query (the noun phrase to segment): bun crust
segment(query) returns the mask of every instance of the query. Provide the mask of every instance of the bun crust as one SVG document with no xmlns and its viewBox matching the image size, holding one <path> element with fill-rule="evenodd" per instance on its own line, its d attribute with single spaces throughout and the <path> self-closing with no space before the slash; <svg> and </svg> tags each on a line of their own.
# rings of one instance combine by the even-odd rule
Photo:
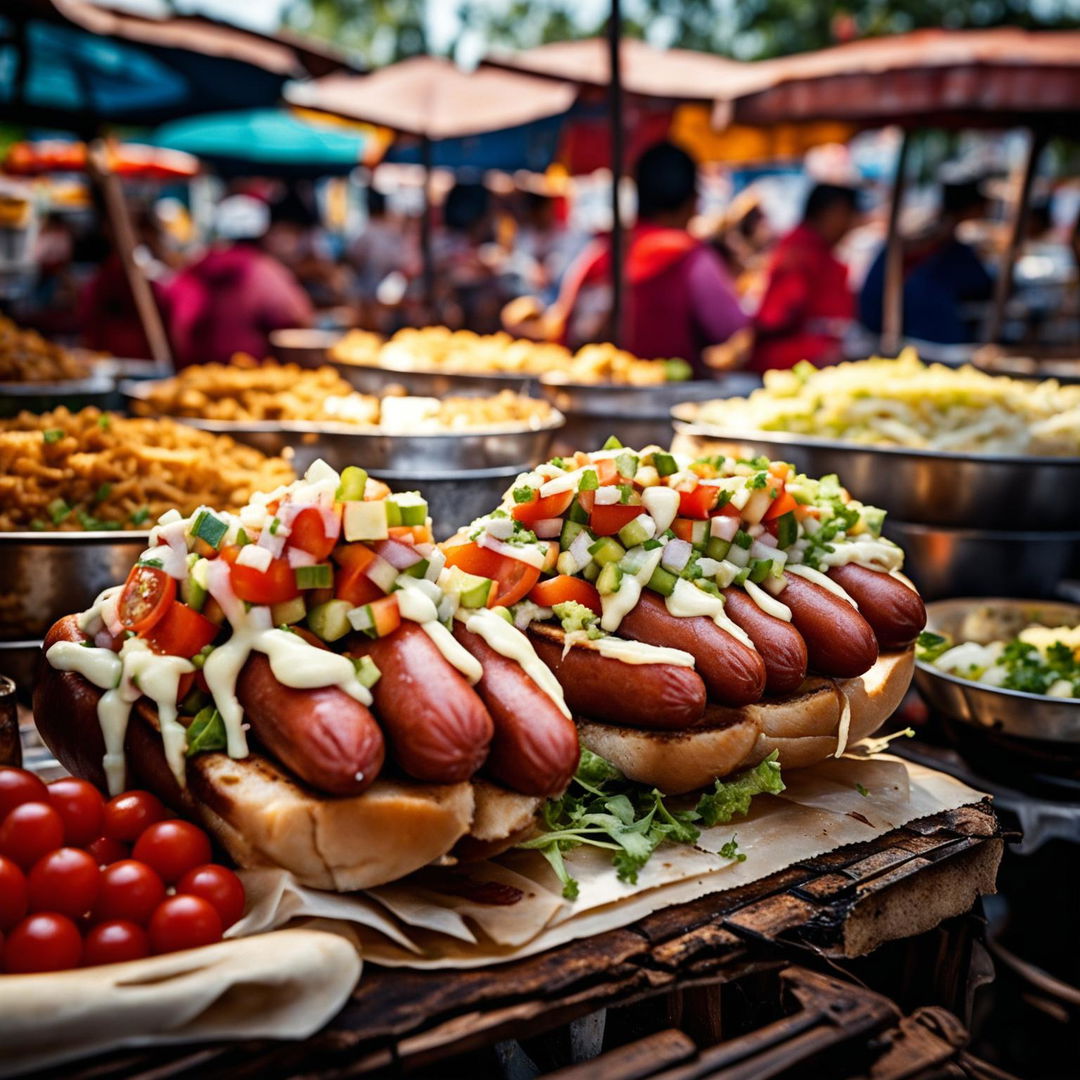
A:
<svg viewBox="0 0 1080 1080">
<path fill-rule="evenodd" d="M 910 684 L 914 668 L 914 650 L 882 654 L 872 668 L 855 679 L 832 680 L 811 676 L 791 695 L 737 708 L 709 705 L 706 726 L 683 732 L 646 731 L 586 720 L 577 721 L 582 745 L 613 762 L 627 777 L 656 787 L 667 794 L 680 794 L 707 786 L 715 779 L 757 764 L 776 749 L 782 769 L 802 768 L 824 760 L 836 753 L 844 700 L 850 706 L 849 745 L 873 733 L 899 705 Z"/>
</svg>

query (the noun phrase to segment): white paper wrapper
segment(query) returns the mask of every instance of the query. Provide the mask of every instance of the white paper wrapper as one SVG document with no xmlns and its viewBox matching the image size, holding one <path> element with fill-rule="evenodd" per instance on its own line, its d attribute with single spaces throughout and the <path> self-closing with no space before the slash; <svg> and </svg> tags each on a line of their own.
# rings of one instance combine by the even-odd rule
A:
<svg viewBox="0 0 1080 1080">
<path fill-rule="evenodd" d="M 0 1077 L 13 1076 L 108 1049 L 170 1043 L 201 1043 L 227 1038 L 304 1039 L 319 1030 L 340 1010 L 360 978 L 361 962 L 354 941 L 316 929 L 289 929 L 274 934 L 272 939 L 256 936 L 128 963 L 49 974 L 0 976 Z"/>
<path fill-rule="evenodd" d="M 261 871 L 244 879 L 257 904 L 233 932 L 248 933 L 283 925 L 300 914 L 346 920 L 357 928 L 365 958 L 383 965 L 425 969 L 478 967 L 528 956 L 574 940 L 629 924 L 655 910 L 743 885 L 848 844 L 870 840 L 916 819 L 981 801 L 982 794 L 946 775 L 884 754 L 869 758 L 849 757 L 785 775 L 787 789 L 781 797 L 758 796 L 748 817 L 703 832 L 698 846 L 668 845 L 659 848 L 631 886 L 618 880 L 608 852 L 583 847 L 565 855 L 567 866 L 580 884 L 578 900 L 564 901 L 558 880 L 540 855 L 522 850 L 501 855 L 499 862 L 429 870 L 398 883 L 345 897 L 305 889 L 281 871 Z M 746 861 L 722 859 L 716 853 L 735 834 Z"/>
</svg>

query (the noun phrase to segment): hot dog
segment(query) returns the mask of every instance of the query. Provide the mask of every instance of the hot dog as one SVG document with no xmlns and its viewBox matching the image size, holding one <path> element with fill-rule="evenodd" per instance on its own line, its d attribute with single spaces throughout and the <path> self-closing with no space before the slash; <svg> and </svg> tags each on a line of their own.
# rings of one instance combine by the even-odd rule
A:
<svg viewBox="0 0 1080 1080">
<path fill-rule="evenodd" d="M 487 773 L 514 790 L 531 795 L 552 796 L 565 789 L 578 764 L 579 747 L 575 725 L 540 687 L 528 677 L 517 661 L 501 655 L 476 633 L 471 632 L 459 621 L 453 627 L 454 636 L 483 666 L 483 675 L 475 689 L 491 715 L 494 733 L 485 767 Z"/>
<path fill-rule="evenodd" d="M 680 649 L 691 654 L 695 660 L 695 667 L 705 684 L 710 698 L 722 704 L 736 706 L 749 704 L 760 699 L 765 690 L 766 670 L 761 656 L 715 624 L 711 619 L 701 616 L 682 618 L 671 615 L 660 597 L 644 592 L 638 603 L 622 621 L 619 630 L 622 635 L 650 644 Z"/>
<path fill-rule="evenodd" d="M 824 675 L 843 678 L 860 676 L 871 667 L 878 657 L 878 644 L 870 625 L 851 604 L 814 583 L 789 573 L 786 585 L 777 598 L 791 609 L 793 624 L 806 642 L 810 669 Z"/>
<path fill-rule="evenodd" d="M 742 590 L 735 588 L 723 589 L 727 614 L 751 639 L 765 666 L 766 672 L 766 694 L 779 696 L 795 691 L 806 676 L 808 660 L 806 643 L 799 631 L 791 624 L 766 613 Z"/>
<path fill-rule="evenodd" d="M 669 664 L 628 665 L 618 660 L 607 658 L 587 647 L 575 646 L 566 650 L 562 644 L 544 637 L 538 629 L 529 635 L 537 654 L 557 676 L 563 687 L 566 702 L 574 713 L 628 726 L 656 730 L 674 730 L 691 729 L 701 723 L 705 715 L 706 695 L 705 683 L 693 669 Z"/>
<path fill-rule="evenodd" d="M 385 753 L 383 736 L 370 710 L 336 687 L 301 690 L 286 686 L 276 679 L 265 656 L 254 654 L 244 664 L 237 683 L 237 693 L 256 740 L 284 765 L 316 789 L 337 796 L 358 795 L 372 784 L 381 770 Z"/>
<path fill-rule="evenodd" d="M 419 780 L 441 783 L 452 783 L 470 778 L 486 760 L 494 729 L 492 718 L 475 691 L 445 659 L 429 636 L 417 624 L 405 622 L 387 637 L 371 641 L 352 638 L 348 653 L 354 657 L 369 656 L 382 674 L 373 689 L 376 710 L 388 738 L 394 758 L 407 774 Z"/>
<path fill-rule="evenodd" d="M 906 648 L 914 642 L 926 624 L 926 612 L 922 599 L 916 591 L 902 581 L 885 573 L 854 564 L 833 567 L 827 575 L 845 590 L 859 605 L 860 613 L 873 629 L 881 649 L 885 650 Z"/>
</svg>

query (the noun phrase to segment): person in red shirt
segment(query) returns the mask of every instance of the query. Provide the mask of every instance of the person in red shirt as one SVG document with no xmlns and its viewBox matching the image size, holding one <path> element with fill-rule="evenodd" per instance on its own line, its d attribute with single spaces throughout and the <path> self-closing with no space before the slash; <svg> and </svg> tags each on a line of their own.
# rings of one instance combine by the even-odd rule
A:
<svg viewBox="0 0 1080 1080">
<path fill-rule="evenodd" d="M 804 359 L 818 367 L 842 360 L 841 342 L 855 315 L 855 299 L 849 286 L 847 267 L 834 255 L 834 250 L 859 220 L 858 195 L 856 189 L 842 185 L 818 184 L 809 193 L 801 223 L 779 242 L 770 260 L 764 296 L 754 320 L 755 344 L 750 366 L 751 370 L 789 369 Z"/>
</svg>

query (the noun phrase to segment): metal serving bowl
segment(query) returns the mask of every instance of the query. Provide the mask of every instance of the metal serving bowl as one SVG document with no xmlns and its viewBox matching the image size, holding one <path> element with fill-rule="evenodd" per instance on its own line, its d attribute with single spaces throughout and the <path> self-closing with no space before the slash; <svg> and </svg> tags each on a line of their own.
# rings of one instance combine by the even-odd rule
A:
<svg viewBox="0 0 1080 1080">
<path fill-rule="evenodd" d="M 954 721 L 1013 737 L 1080 744 L 1080 700 L 1051 698 L 1041 695 L 987 686 L 947 673 L 923 661 L 916 661 L 915 683 L 929 705 Z M 987 608 L 1002 615 L 1002 632 L 993 637 L 1013 636 L 1017 629 L 1032 623 L 1055 626 L 1080 624 L 1080 606 L 1062 603 L 993 598 L 943 600 L 927 605 L 927 630 L 951 635 L 959 643 L 965 618 L 976 609 Z"/>
<path fill-rule="evenodd" d="M 328 362 L 329 350 L 343 338 L 343 332 L 336 330 L 324 330 L 301 328 L 291 328 L 273 331 L 269 335 L 270 352 L 282 363 L 294 363 L 304 368 L 319 368 Z"/>
<path fill-rule="evenodd" d="M 923 597 L 930 600 L 951 596 L 995 596 L 1007 594 L 1048 598 L 1054 596 L 1059 585 L 1080 558 L 1080 532 L 1025 532 L 943 528 L 903 522 L 888 516 L 883 533 L 905 550 L 905 572 L 916 582 Z"/>
<path fill-rule="evenodd" d="M 901 520 L 931 525 L 1010 530 L 1020 521 L 1047 530 L 1075 530 L 1080 524 L 1080 457 L 1052 457 L 1017 455 L 967 454 L 901 448 L 869 446 L 778 432 L 743 433 L 722 430 L 697 421 L 698 405 L 689 402 L 673 408 L 679 450 L 693 455 L 737 451 L 783 459 L 810 476 L 839 475 L 845 487 L 860 501 L 883 508 Z"/>
<path fill-rule="evenodd" d="M 498 373 L 477 374 L 453 373 L 436 370 L 415 369 L 385 365 L 366 365 L 328 359 L 328 363 L 357 390 L 363 393 L 381 396 L 391 389 L 403 387 L 410 395 L 440 398 L 448 396 L 486 396 L 509 390 L 536 397 L 537 376 L 528 374 Z"/>
<path fill-rule="evenodd" d="M 148 532 L 135 530 L 81 532 L 0 532 L 0 640 L 11 641 L 41 638 L 59 617 L 86 609 L 102 590 L 125 580 L 131 567 L 148 543 Z"/>
<path fill-rule="evenodd" d="M 56 382 L 14 383 L 6 382 L 0 383 L 0 418 L 12 417 L 23 411 L 35 413 L 47 412 L 62 406 L 74 411 L 91 406 L 104 409 L 117 407 L 115 380 L 107 375 L 95 375 L 81 379 L 65 380 Z"/>
<path fill-rule="evenodd" d="M 30 704 L 36 666 L 41 652 L 42 641 L 34 639 L 22 641 L 0 641 L 0 676 L 6 676 L 15 683 L 17 698 L 25 704 Z"/>
<path fill-rule="evenodd" d="M 673 434 L 671 415 L 673 407 L 681 402 L 715 399 L 721 397 L 744 395 L 762 384 L 759 377 L 746 373 L 732 373 L 713 380 L 674 382 L 646 386 L 606 383 L 574 383 L 561 380 L 556 372 L 540 377 L 540 393 L 567 417 L 567 425 L 560 435 L 557 450 L 562 453 L 599 448 L 609 436 L 616 435 L 626 446 L 669 445 Z"/>
</svg>

